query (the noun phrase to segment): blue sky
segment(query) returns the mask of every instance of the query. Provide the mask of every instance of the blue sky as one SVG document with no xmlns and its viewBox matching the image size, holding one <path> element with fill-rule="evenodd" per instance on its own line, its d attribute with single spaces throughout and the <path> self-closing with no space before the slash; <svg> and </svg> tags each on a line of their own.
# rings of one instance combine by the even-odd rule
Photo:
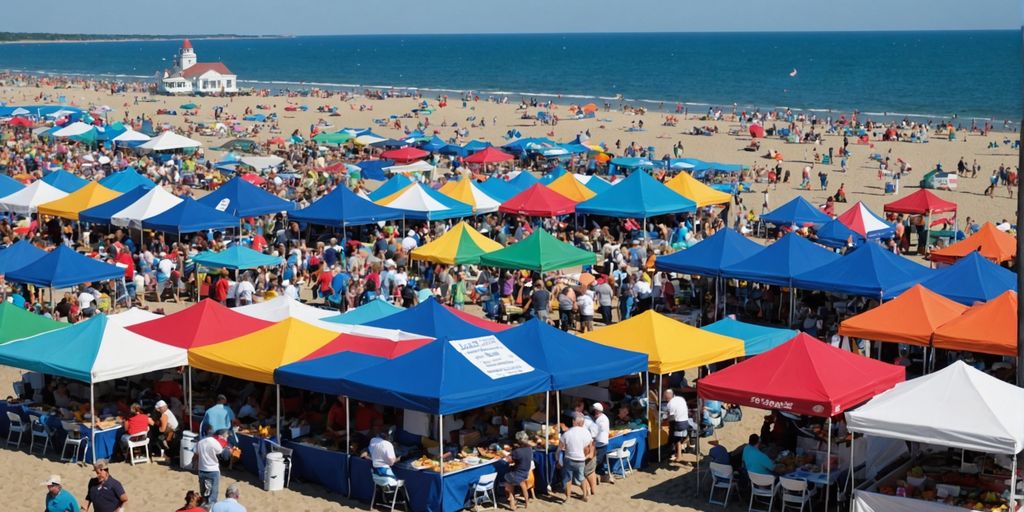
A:
<svg viewBox="0 0 1024 512">
<path fill-rule="evenodd" d="M 6 1 L 0 31 L 82 33 L 129 33 L 172 34 L 229 33 L 306 35 L 459 33 L 580 32 L 779 31 L 1013 29 L 1019 26 L 1021 14 L 1014 0 L 712 0 L 515 0 L 507 3 L 490 0 L 323 0 L 316 2 L 290 2 L 286 0 L 102 0 L 90 2 L 78 0 Z"/>
</svg>

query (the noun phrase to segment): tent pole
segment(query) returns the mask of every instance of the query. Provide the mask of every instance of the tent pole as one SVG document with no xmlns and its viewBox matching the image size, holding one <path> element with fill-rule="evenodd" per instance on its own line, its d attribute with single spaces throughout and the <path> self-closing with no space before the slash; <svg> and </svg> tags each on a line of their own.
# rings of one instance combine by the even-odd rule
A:
<svg viewBox="0 0 1024 512">
<path fill-rule="evenodd" d="M 53 288 L 51 285 L 49 288 L 49 294 L 50 310 L 51 314 L 52 314 L 54 307 L 54 303 Z"/>
<path fill-rule="evenodd" d="M 96 412 L 95 401 L 94 384 L 91 378 L 90 380 L 90 406 L 91 412 L 90 447 L 92 454 L 93 464 L 96 464 L 96 447 L 95 443 L 96 433 L 95 434 L 96 426 Z"/>
<path fill-rule="evenodd" d="M 660 463 L 662 459 L 662 453 L 663 449 L 662 442 L 662 430 L 661 426 L 662 410 L 662 401 L 661 399 L 663 391 L 662 387 L 663 385 L 663 375 L 659 374 L 658 394 L 656 398 L 658 402 L 657 428 L 658 436 L 657 434 L 658 448 L 658 462 Z"/>
<path fill-rule="evenodd" d="M 193 419 L 192 420 L 193 408 L 193 399 L 192 376 L 192 367 L 188 365 L 188 399 L 187 404 L 188 424 L 191 430 Z M 202 438 L 202 432 L 199 432 L 199 437 Z"/>
<path fill-rule="evenodd" d="M 350 416 L 349 418 L 350 404 L 349 398 L 346 394 L 345 399 L 345 423 L 346 445 L 345 449 L 346 457 L 346 464 L 350 465 L 350 459 L 351 455 L 350 451 L 351 447 L 350 434 Z M 346 471 L 348 484 L 348 496 L 350 499 L 352 494 L 351 475 L 351 471 Z"/>
<path fill-rule="evenodd" d="M 276 391 L 276 427 L 277 431 L 276 434 L 280 444 L 283 440 L 283 435 L 281 431 L 281 407 L 280 388 L 280 384 L 275 385 Z"/>
<path fill-rule="evenodd" d="M 830 415 L 827 420 L 828 438 L 827 436 L 828 441 L 826 453 L 826 459 L 825 463 L 826 467 L 826 485 L 824 510 L 827 512 L 829 503 L 829 496 L 831 489 L 831 463 L 830 465 L 832 442 L 832 419 Z"/>
<path fill-rule="evenodd" d="M 550 451 L 550 429 L 549 425 L 550 419 L 550 391 L 545 391 L 545 446 L 544 469 L 544 473 L 547 484 L 547 489 L 550 493 L 551 487 L 549 465 L 549 459 L 548 455 Z"/>
<path fill-rule="evenodd" d="M 1017 459 L 1020 454 L 1014 454 L 1012 458 L 1011 467 L 1010 500 L 1010 510 L 1016 510 L 1017 502 L 1016 488 L 1017 476 Z"/>
<path fill-rule="evenodd" d="M 445 443 L 443 425 L 443 413 L 438 415 L 439 430 L 438 434 L 439 440 L 439 468 L 440 478 L 442 482 L 442 487 L 443 489 L 444 467 L 444 459 Z M 441 510 L 444 510 L 443 500 L 444 502 L 444 493 L 441 493 L 440 502 L 441 500 Z"/>
<path fill-rule="evenodd" d="M 850 502 L 850 506 L 851 512 L 853 511 L 853 496 L 855 489 L 855 475 L 854 448 L 855 434 L 851 432 L 850 435 L 850 443 L 849 472 L 848 491 L 847 495 Z"/>
</svg>

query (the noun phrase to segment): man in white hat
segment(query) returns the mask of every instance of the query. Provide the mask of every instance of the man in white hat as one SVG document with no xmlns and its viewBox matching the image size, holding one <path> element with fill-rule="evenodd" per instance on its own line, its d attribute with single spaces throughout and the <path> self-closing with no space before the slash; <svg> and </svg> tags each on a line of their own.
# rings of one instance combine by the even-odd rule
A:
<svg viewBox="0 0 1024 512">
<path fill-rule="evenodd" d="M 45 512 L 78 512 L 80 508 L 76 498 L 69 492 L 63 489 L 60 475 L 53 474 L 46 480 L 40 484 L 46 486 L 48 491 L 45 498 Z"/>
<path fill-rule="evenodd" d="M 172 452 L 171 445 L 173 443 L 179 423 L 176 417 L 164 400 L 159 400 L 155 405 L 155 409 L 160 415 L 160 419 L 158 427 L 160 434 L 158 445 L 165 453 Z"/>
<path fill-rule="evenodd" d="M 596 473 L 600 476 L 602 482 L 607 482 L 611 481 L 608 474 L 608 469 L 605 465 L 606 456 L 608 447 L 610 428 L 610 423 L 608 417 L 604 413 L 604 405 L 600 402 L 595 402 L 592 406 L 592 411 L 593 421 L 597 428 L 597 433 L 594 437 L 595 449 L 595 458 L 597 461 Z"/>
</svg>

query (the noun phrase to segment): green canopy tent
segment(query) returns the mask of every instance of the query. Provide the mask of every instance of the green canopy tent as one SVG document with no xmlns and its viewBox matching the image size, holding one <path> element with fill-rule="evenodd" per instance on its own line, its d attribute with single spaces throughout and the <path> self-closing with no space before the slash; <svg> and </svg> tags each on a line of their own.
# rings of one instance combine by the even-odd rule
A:
<svg viewBox="0 0 1024 512">
<path fill-rule="evenodd" d="M 32 313 L 20 308 L 9 302 L 1 302 L 0 307 L 0 344 L 36 335 L 45 332 L 68 326 L 69 324 L 58 322 L 46 317 Z"/>
<path fill-rule="evenodd" d="M 322 132 L 314 136 L 312 140 L 318 143 L 323 144 L 341 145 L 350 140 L 351 136 L 343 132 L 334 133 Z"/>
<path fill-rule="evenodd" d="M 530 235 L 521 241 L 499 250 L 480 256 L 480 265 L 510 269 L 524 269 L 541 272 L 545 272 L 583 265 L 594 265 L 596 261 L 596 254 L 573 246 L 559 240 L 539 227 Z"/>
</svg>

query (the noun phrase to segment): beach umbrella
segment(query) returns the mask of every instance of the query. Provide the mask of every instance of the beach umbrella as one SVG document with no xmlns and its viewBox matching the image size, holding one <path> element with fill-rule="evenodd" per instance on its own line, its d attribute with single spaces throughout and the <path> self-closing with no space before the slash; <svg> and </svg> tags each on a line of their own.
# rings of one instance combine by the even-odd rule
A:
<svg viewBox="0 0 1024 512">
<path fill-rule="evenodd" d="M 8 126 L 21 127 L 32 127 L 34 123 L 30 119 L 23 117 L 14 117 L 7 122 Z"/>
</svg>

